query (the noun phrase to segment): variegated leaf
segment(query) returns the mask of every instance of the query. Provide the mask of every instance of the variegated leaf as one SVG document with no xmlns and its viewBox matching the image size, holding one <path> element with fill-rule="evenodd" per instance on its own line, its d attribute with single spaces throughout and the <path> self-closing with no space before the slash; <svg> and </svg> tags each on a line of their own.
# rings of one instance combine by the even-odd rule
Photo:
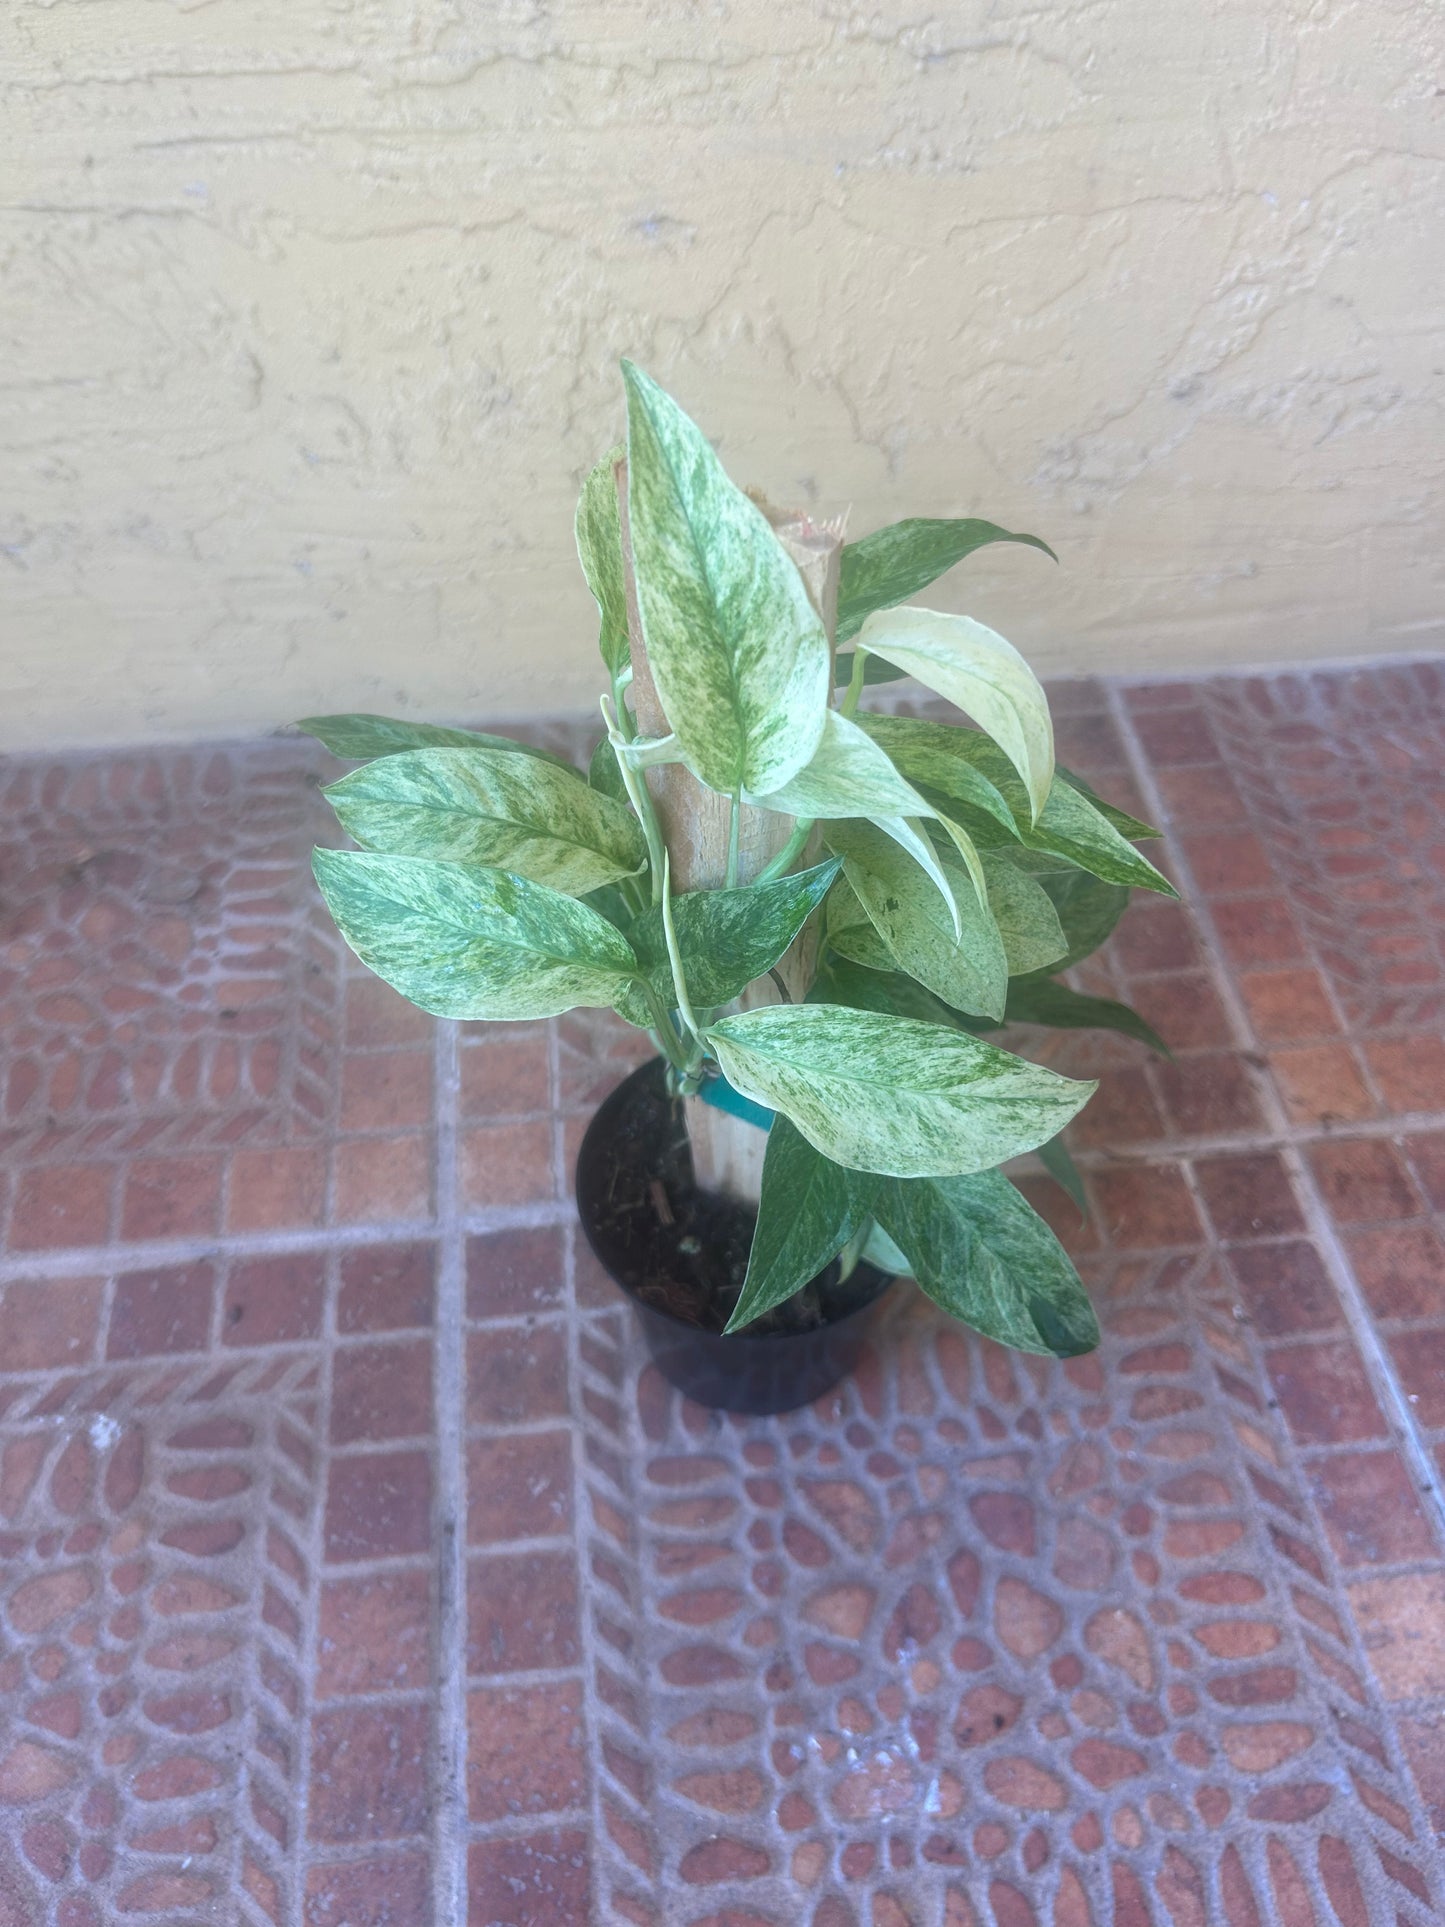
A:
<svg viewBox="0 0 1445 1927">
<path fill-rule="evenodd" d="M 699 1010 L 728 1004 L 783 958 L 813 911 L 821 905 L 839 871 L 836 859 L 746 888 L 688 892 L 671 899 L 672 915 L 690 1001 Z M 676 999 L 660 906 L 645 912 L 630 925 L 627 933 L 641 968 L 668 1009 Z M 618 1004 L 620 1014 L 645 1029 L 653 1021 L 640 986 L 633 986 Z"/>
<path fill-rule="evenodd" d="M 575 517 L 575 539 L 583 571 L 600 614 L 599 649 L 613 681 L 630 666 L 626 595 L 615 468 L 626 452 L 620 445 L 607 453 L 590 471 L 583 485 Z"/>
<path fill-rule="evenodd" d="M 908 518 L 844 546 L 841 558 L 837 639 L 841 644 L 854 636 L 868 616 L 879 610 L 904 602 L 978 548 L 1000 542 L 1027 544 L 1058 560 L 1046 543 L 1033 535 L 1013 533 L 980 519 Z"/>
<path fill-rule="evenodd" d="M 954 871 L 958 886 L 952 893 L 960 915 L 957 934 L 938 896 L 917 868 L 869 824 L 850 822 L 828 826 L 828 844 L 843 858 L 846 878 L 896 963 L 952 1007 L 1002 1020 L 1009 972 L 1004 944 L 987 901 L 981 901 L 963 873 Z M 848 947 L 837 946 L 860 961 L 857 945 Z"/>
<path fill-rule="evenodd" d="M 933 801 L 936 792 L 955 801 L 963 813 L 965 824 L 979 841 L 1000 846 L 1016 839 L 1040 854 L 1058 855 L 1108 881 L 1170 895 L 1177 894 L 1167 879 L 1129 841 L 1102 806 L 1069 772 L 1059 771 L 1037 822 L 1031 819 L 1029 796 L 1002 749 L 981 731 L 898 717 L 860 714 L 855 720 L 906 777 Z M 1148 829 L 1129 816 L 1121 820 L 1140 832 Z"/>
<path fill-rule="evenodd" d="M 368 760 L 421 748 L 436 747 L 484 748 L 529 757 L 566 769 L 574 767 L 552 752 L 502 736 L 432 724 L 392 719 L 370 714 L 360 713 L 307 717 L 295 726 L 323 743 L 332 754 L 344 760 Z"/>
<path fill-rule="evenodd" d="M 848 1168 L 895 1176 L 950 1175 L 987 1169 L 1056 1135 L 1096 1088 L 1026 1062 L 959 1030 L 837 1006 L 809 1004 L 763 1008 L 720 1019 L 706 1031 L 706 1040 L 736 1090 L 787 1116 L 818 1151 Z"/>
<path fill-rule="evenodd" d="M 547 1017 L 580 1005 L 611 1005 L 638 970 L 633 952 L 621 933 L 590 907 L 549 888 L 499 870 L 402 856 L 317 849 L 312 858 L 316 877 L 341 934 L 360 959 L 413 1003 L 438 1015 L 463 1019 L 526 1019 Z"/>
<path fill-rule="evenodd" d="M 781 1113 L 771 1125 L 763 1170 L 758 1218 L 741 1296 L 725 1330 L 734 1333 L 779 1305 L 817 1277 L 868 1219 L 877 1178 L 843 1169 L 819 1153 Z"/>
<path fill-rule="evenodd" d="M 1043 887 L 1003 857 L 989 853 L 982 858 L 987 877 L 989 905 L 1001 936 L 1009 978 L 1055 966 L 1068 948 L 1056 909 Z"/>
<path fill-rule="evenodd" d="M 1041 1218 L 1000 1171 L 992 1170 L 966 1176 L 882 1185 L 873 1204 L 879 1224 L 909 1259 L 909 1268 L 926 1294 L 953 1316 L 1003 1345 L 1046 1356 L 1073 1357 L 1094 1348 L 1100 1340 L 1096 1316 L 1071 1261 Z"/>
<path fill-rule="evenodd" d="M 433 748 L 400 753 L 375 761 L 332 784 L 324 792 L 347 831 L 365 847 L 385 853 L 476 864 L 503 869 L 576 896 L 642 868 L 647 854 L 643 832 L 630 809 L 593 789 L 574 771 L 488 749 Z"/>
<path fill-rule="evenodd" d="M 858 645 L 879 654 L 969 714 L 1002 749 L 1024 783 L 1034 819 L 1043 810 L 1053 780 L 1054 748 L 1052 724 L 1044 692 L 1028 663 L 1007 640 L 974 619 L 907 606 L 870 615 L 859 631 Z"/>
<path fill-rule="evenodd" d="M 647 657 L 663 709 L 689 768 L 705 785 L 724 793 L 767 794 L 781 789 L 810 761 L 823 732 L 832 660 L 827 636 L 796 568 L 758 508 L 729 480 L 708 441 L 672 399 L 644 373 L 624 361 L 628 403 L 628 500 L 631 543 Z"/>
</svg>

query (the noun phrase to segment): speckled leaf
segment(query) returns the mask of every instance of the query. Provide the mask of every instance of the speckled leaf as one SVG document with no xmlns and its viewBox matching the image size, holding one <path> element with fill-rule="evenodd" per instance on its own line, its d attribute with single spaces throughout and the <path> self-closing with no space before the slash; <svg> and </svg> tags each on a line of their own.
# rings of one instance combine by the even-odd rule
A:
<svg viewBox="0 0 1445 1927">
<path fill-rule="evenodd" d="M 304 718 L 295 727 L 321 741 L 331 753 L 345 760 L 367 760 L 427 747 L 485 748 L 529 757 L 566 769 L 574 767 L 552 752 L 501 736 L 438 725 L 405 721 L 361 713 Z"/>
<path fill-rule="evenodd" d="M 859 823 L 858 828 L 872 827 L 896 844 L 929 879 L 937 891 L 956 940 L 961 939 L 964 931 L 963 908 L 954 884 L 957 876 L 965 898 L 973 897 L 975 908 L 979 901 L 971 884 L 954 869 L 940 860 L 922 819 L 880 815 L 871 819 L 871 825 Z M 831 828 L 824 837 L 831 837 Z"/>
<path fill-rule="evenodd" d="M 1137 1012 L 1123 1003 L 1076 992 L 1050 975 L 1018 977 L 1010 982 L 1006 1013 L 1008 1022 L 1029 1022 L 1058 1028 L 1109 1029 L 1134 1038 L 1167 1058 L 1172 1054 L 1153 1027 Z"/>
<path fill-rule="evenodd" d="M 845 1170 L 822 1155 L 780 1113 L 770 1129 L 762 1177 L 759 1212 L 742 1293 L 725 1331 L 736 1332 L 793 1296 L 823 1270 L 869 1218 L 877 1178 Z"/>
<path fill-rule="evenodd" d="M 1043 689 L 1022 655 L 999 634 L 970 618 L 911 607 L 882 611 L 866 619 L 857 642 L 893 663 L 970 715 L 999 746 L 1021 778 L 1031 804 L 1031 819 L 1042 811 L 1053 781 L 1054 751 L 1052 723 Z"/>
<path fill-rule="evenodd" d="M 976 742 L 986 743 L 993 760 L 1007 770 L 1011 788 L 1019 792 L 1018 781 L 1001 752 L 977 731 L 911 718 L 864 713 L 855 717 L 856 725 L 887 753 L 891 762 L 910 782 L 926 787 L 967 810 L 969 827 L 976 841 L 1019 842 L 1019 831 L 1008 800 L 969 752 Z"/>
<path fill-rule="evenodd" d="M 615 470 L 626 451 L 619 445 L 602 458 L 586 477 L 578 504 L 575 520 L 575 539 L 582 568 L 600 615 L 599 650 L 613 680 L 630 667 L 625 579 L 622 555 L 620 519 Z"/>
<path fill-rule="evenodd" d="M 806 1001 L 914 1018 L 921 1021 L 979 1032 L 995 1027 L 987 1020 L 966 1018 L 902 972 L 894 969 L 884 946 L 882 967 L 867 966 L 845 954 L 828 956 L 820 963 Z"/>
<path fill-rule="evenodd" d="M 1089 801 L 1114 829 L 1131 842 L 1162 838 L 1162 831 L 1107 802 L 1085 780 L 1063 766 L 1056 766 L 1056 778 L 1061 780 Z"/>
<path fill-rule="evenodd" d="M 1108 881 L 1175 896 L 1172 884 L 1132 845 L 1080 783 L 1067 772 L 1059 771 L 1038 821 L 1031 821 L 1028 795 L 1005 753 L 980 731 L 893 717 L 859 715 L 855 721 L 889 756 L 897 768 L 927 796 L 939 791 L 963 805 L 965 824 L 978 840 L 996 847 L 1016 839 L 1035 852 L 1058 855 Z M 1131 817 L 1122 817 L 1135 833 L 1149 833 Z M 989 799 L 990 792 L 1006 806 L 1002 814 Z"/>
<path fill-rule="evenodd" d="M 840 877 L 830 892 L 827 901 L 826 933 L 829 944 L 842 956 L 865 968 L 869 972 L 894 972 L 896 962 L 846 877 Z"/>
<path fill-rule="evenodd" d="M 347 831 L 364 847 L 385 853 L 475 864 L 503 869 L 575 896 L 642 869 L 648 855 L 642 830 L 631 810 L 592 789 L 576 772 L 487 749 L 433 748 L 397 754 L 371 763 L 329 786 L 324 792 Z"/>
<path fill-rule="evenodd" d="M 910 518 L 879 530 L 843 548 L 840 564 L 838 642 L 852 639 L 868 615 L 907 600 L 968 555 L 986 545 L 1002 542 L 1026 544 L 1056 559 L 1047 544 L 1033 535 L 1013 533 L 981 519 Z"/>
<path fill-rule="evenodd" d="M 317 849 L 312 856 L 315 875 L 343 937 L 364 963 L 421 1009 L 459 1019 L 527 1019 L 548 1017 L 579 1005 L 604 1006 L 613 1003 L 637 968 L 626 938 L 591 908 L 556 891 L 499 870 L 411 857 Z"/>
<path fill-rule="evenodd" d="M 1095 1088 L 1017 1058 L 964 1032 L 901 1018 L 825 1005 L 766 1007 L 725 1018 L 709 1028 L 705 1037 L 734 1088 L 789 1117 L 816 1150 L 849 1168 L 896 1176 L 948 1175 L 986 1169 L 1051 1137 L 1075 1114 Z"/>
<path fill-rule="evenodd" d="M 629 426 L 628 469 L 630 535 L 647 656 L 661 704 L 689 769 L 715 791 L 765 794 L 781 789 L 810 761 L 823 731 L 832 662 L 828 639 L 799 573 L 758 508 L 729 480 L 709 443 L 673 400 L 644 373 L 624 361 Z"/>
<path fill-rule="evenodd" d="M 928 815 L 928 806 L 894 766 L 887 753 L 860 728 L 831 708 L 826 713 L 823 735 L 808 765 L 780 790 L 748 799 L 766 808 L 798 817 L 829 819 L 883 815 Z"/>
<path fill-rule="evenodd" d="M 938 896 L 915 865 L 869 824 L 850 822 L 828 827 L 828 843 L 843 859 L 846 878 L 895 962 L 951 1007 L 1002 1020 L 1009 973 L 1004 944 L 990 909 L 978 897 L 962 871 L 954 871 L 959 922 L 958 935 Z M 855 945 L 844 954 L 858 955 Z"/>
<path fill-rule="evenodd" d="M 1097 1319 L 1075 1269 L 1052 1232 L 1012 1184 L 996 1169 L 967 1176 L 883 1184 L 874 1198 L 876 1219 L 909 1259 L 909 1268 L 923 1290 L 951 1315 L 1003 1345 L 1045 1356 L 1071 1357 L 1093 1349 L 1100 1342 Z"/>
<path fill-rule="evenodd" d="M 684 893 L 672 899 L 672 914 L 690 1000 L 697 1011 L 725 1005 L 776 964 L 787 951 L 810 916 L 823 902 L 840 868 L 836 860 L 830 860 L 809 869 L 749 887 Z M 676 999 L 660 908 L 652 908 L 634 920 L 627 933 L 641 967 L 669 1009 Z M 618 1003 L 620 1014 L 644 1028 L 651 1023 L 646 998 L 633 986 Z"/>
<path fill-rule="evenodd" d="M 1066 780 L 1055 781 L 1042 815 L 1031 831 L 1021 825 L 1022 841 L 1036 850 L 1064 856 L 1099 878 L 1126 887 L 1138 887 L 1169 896 L 1178 896 L 1174 886 L 1142 853 L 1138 851 L 1090 799 Z"/>
<path fill-rule="evenodd" d="M 1067 941 L 1053 903 L 1040 884 L 1003 858 L 988 853 L 982 858 L 987 879 L 989 905 L 1002 940 L 1009 977 L 1042 970 L 1057 963 L 1067 950 Z"/>
</svg>

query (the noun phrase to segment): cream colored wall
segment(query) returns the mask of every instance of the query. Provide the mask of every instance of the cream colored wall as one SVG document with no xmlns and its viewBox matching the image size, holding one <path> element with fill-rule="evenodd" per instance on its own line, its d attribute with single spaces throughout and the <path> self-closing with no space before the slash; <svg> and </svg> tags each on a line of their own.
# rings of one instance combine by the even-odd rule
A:
<svg viewBox="0 0 1445 1927">
<path fill-rule="evenodd" d="M 1047 536 L 1063 567 L 1022 550 L 961 569 L 937 598 L 994 622 L 1048 671 L 1150 671 L 1441 646 L 1445 356 L 1445 13 L 1425 0 L 961 0 L 935 9 L 806 0 L 266 0 L 9 0 L 0 67 L 0 740 L 14 747 L 252 732 L 314 709 L 371 708 L 448 717 L 591 708 L 597 684 L 592 619 L 570 545 L 576 481 L 621 425 L 616 356 L 630 352 L 702 419 L 735 476 L 787 501 L 852 504 L 855 534 L 906 513 L 979 513 Z"/>
</svg>

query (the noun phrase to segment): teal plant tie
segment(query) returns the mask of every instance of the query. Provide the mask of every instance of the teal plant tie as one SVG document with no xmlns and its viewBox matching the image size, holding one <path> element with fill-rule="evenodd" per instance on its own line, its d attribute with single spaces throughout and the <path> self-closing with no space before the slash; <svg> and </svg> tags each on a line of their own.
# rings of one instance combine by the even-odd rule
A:
<svg viewBox="0 0 1445 1927">
<path fill-rule="evenodd" d="M 764 1130 L 771 1128 L 775 1113 L 737 1091 L 722 1073 L 707 1079 L 703 1084 L 699 1093 L 703 1101 L 711 1106 Z"/>
</svg>

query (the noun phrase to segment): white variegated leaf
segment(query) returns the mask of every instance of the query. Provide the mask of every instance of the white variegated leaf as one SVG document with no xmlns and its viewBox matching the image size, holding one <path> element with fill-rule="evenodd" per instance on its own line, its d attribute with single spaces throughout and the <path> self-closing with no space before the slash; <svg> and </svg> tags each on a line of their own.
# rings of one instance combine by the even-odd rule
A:
<svg viewBox="0 0 1445 1927">
<path fill-rule="evenodd" d="M 843 859 L 846 879 L 897 964 L 950 1006 L 1000 1022 L 1003 1016 L 1009 976 L 1005 947 L 986 898 L 981 901 L 960 872 L 955 870 L 959 888 L 953 893 L 960 917 L 956 934 L 935 891 L 929 887 L 919 869 L 868 824 L 847 822 L 829 828 L 828 841 Z M 859 962 L 870 961 L 859 945 L 846 940 L 836 947 Z"/>
<path fill-rule="evenodd" d="M 1001 1171 L 994 1170 L 952 1178 L 884 1183 L 872 1200 L 879 1221 L 909 1260 L 908 1268 L 926 1294 L 950 1314 L 999 1343 L 1039 1355 L 1071 1357 L 1093 1349 L 1099 1342 L 1098 1321 L 1074 1266 L 1048 1227 Z"/>
<path fill-rule="evenodd" d="M 789 1117 L 804 1137 L 828 1158 L 847 1167 L 892 1176 L 941 1176 L 985 1170 L 1042 1142 L 1062 1128 L 1096 1088 L 1019 1059 L 961 1031 L 897 1017 L 825 1005 L 766 1007 L 722 1019 L 707 1030 L 706 1040 L 736 1090 Z"/>
<path fill-rule="evenodd" d="M 399 753 L 376 760 L 329 786 L 324 792 L 345 828 L 363 846 L 383 853 L 471 863 L 506 870 L 573 895 L 581 895 L 643 867 L 647 845 L 637 820 L 627 807 L 592 787 L 573 770 L 491 749 L 431 748 Z"/>
<path fill-rule="evenodd" d="M 1057 965 L 1067 952 L 1068 942 L 1051 899 L 1038 883 L 1005 858 L 989 852 L 983 856 L 990 908 L 1001 936 L 1010 978 Z"/>
<path fill-rule="evenodd" d="M 808 765 L 780 790 L 748 799 L 760 806 L 797 817 L 828 820 L 855 817 L 930 815 L 929 806 L 899 773 L 888 756 L 862 729 L 832 708 L 826 712 L 823 735 Z"/>
<path fill-rule="evenodd" d="M 911 607 L 882 610 L 864 620 L 858 635 L 858 645 L 880 655 L 972 716 L 1005 753 L 1025 785 L 1034 820 L 1042 812 L 1053 782 L 1054 760 L 1053 730 L 1045 693 L 1027 662 L 1007 639 L 971 618 Z"/>
<path fill-rule="evenodd" d="M 623 362 L 628 402 L 628 504 L 631 545 L 645 646 L 658 697 L 687 765 L 704 784 L 723 793 L 765 794 L 781 789 L 809 762 L 821 738 L 829 695 L 831 654 L 825 630 L 795 566 L 759 509 L 731 482 L 706 438 L 668 395 L 638 368 Z"/>
<path fill-rule="evenodd" d="M 587 476 L 579 499 L 575 521 L 575 538 L 584 574 L 600 613 L 599 650 L 614 681 L 631 666 L 616 471 L 626 452 L 620 445 L 602 458 Z"/>
<path fill-rule="evenodd" d="M 556 891 L 500 870 L 412 857 L 317 849 L 312 857 L 315 875 L 341 934 L 363 963 L 422 1009 L 458 1019 L 527 1019 L 548 1017 L 580 1005 L 605 1006 L 614 1002 L 638 973 L 635 955 L 619 931 L 592 908 Z"/>
</svg>

